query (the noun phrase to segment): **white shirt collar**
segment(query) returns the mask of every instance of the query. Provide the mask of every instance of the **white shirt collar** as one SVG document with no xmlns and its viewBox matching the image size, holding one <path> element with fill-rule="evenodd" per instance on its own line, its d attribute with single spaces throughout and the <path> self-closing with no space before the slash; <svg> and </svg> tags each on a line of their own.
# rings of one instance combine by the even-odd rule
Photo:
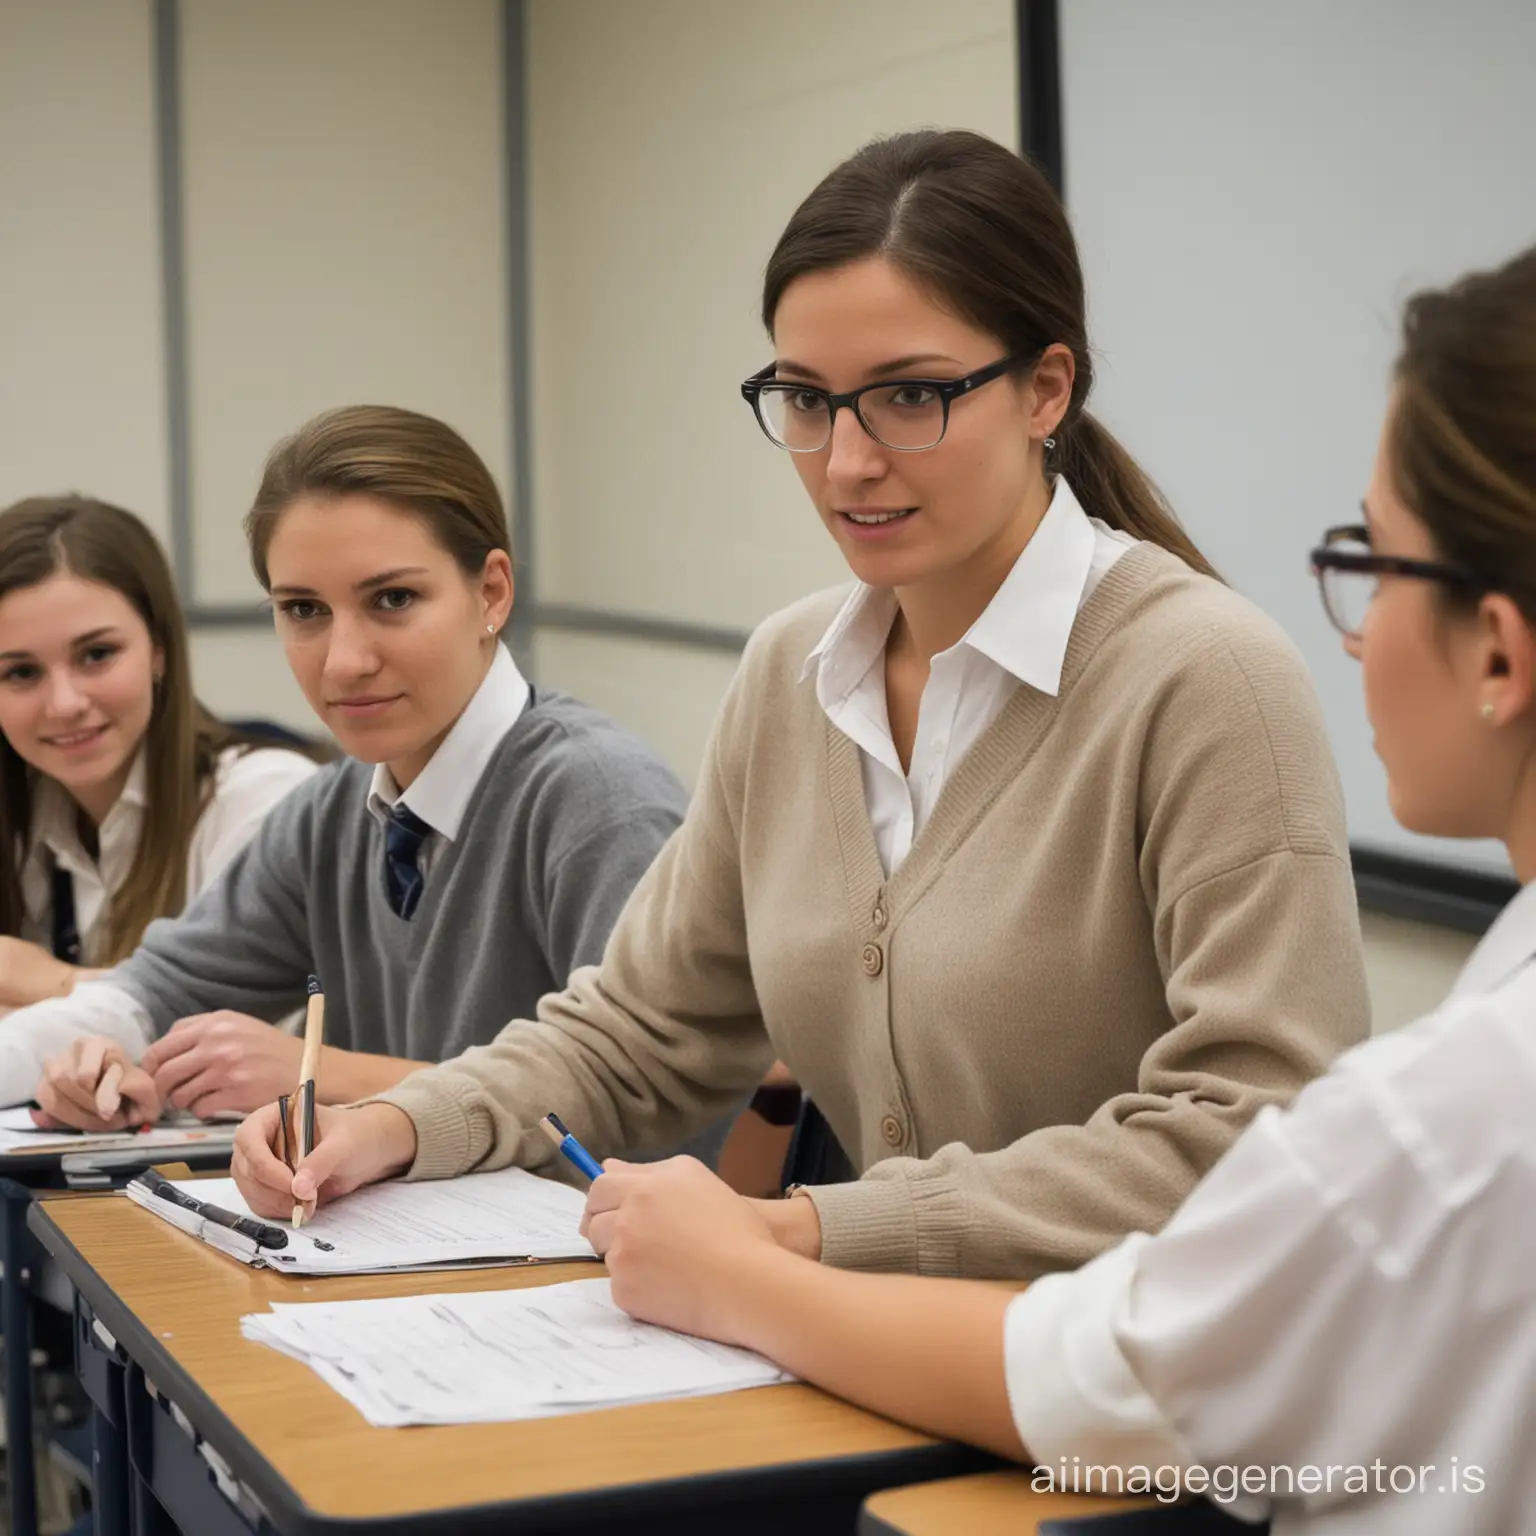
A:
<svg viewBox="0 0 1536 1536">
<path fill-rule="evenodd" d="M 1489 992 L 1498 987 L 1536 955 L 1536 880 L 1522 887 L 1498 916 L 1468 958 L 1450 994 L 1451 1000 Z"/>
<path fill-rule="evenodd" d="M 429 762 L 406 791 L 400 792 L 386 764 L 375 766 L 367 804 L 370 811 L 381 822 L 396 803 L 403 803 L 449 842 L 457 836 L 467 805 L 492 755 L 529 702 L 529 687 L 506 646 L 498 643 L 494 658 L 485 678 Z"/>
<path fill-rule="evenodd" d="M 86 852 L 79 835 L 76 802 L 58 781 L 41 773 L 35 781 L 32 800 L 30 860 L 41 863 L 51 855 L 53 862 L 81 874 L 97 866 Z M 147 797 L 147 775 L 144 749 L 141 744 L 120 794 L 97 830 L 102 863 L 107 862 L 109 851 L 115 855 L 126 851 L 129 862 L 137 848 Z"/>
<path fill-rule="evenodd" d="M 1066 651 L 1095 555 L 1095 529 L 1065 478 L 1057 477 L 1049 509 L 990 603 L 960 642 L 986 656 L 1022 682 L 1053 696 L 1058 692 Z M 816 671 L 823 696 L 847 693 L 862 678 L 886 642 L 897 604 L 893 591 L 858 584 L 801 667 L 801 681 Z"/>
</svg>

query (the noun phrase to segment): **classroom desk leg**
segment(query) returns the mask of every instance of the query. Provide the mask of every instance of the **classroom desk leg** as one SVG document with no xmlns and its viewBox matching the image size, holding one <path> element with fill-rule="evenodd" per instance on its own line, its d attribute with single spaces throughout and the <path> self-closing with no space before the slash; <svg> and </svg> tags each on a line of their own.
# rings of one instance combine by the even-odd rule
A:
<svg viewBox="0 0 1536 1536">
<path fill-rule="evenodd" d="M 131 1472 L 128 1462 L 125 1437 L 121 1428 L 122 1405 L 119 1400 L 117 1425 L 98 1407 L 93 1407 L 93 1488 L 92 1492 L 93 1536 L 133 1536 L 133 1526 L 130 1520 Z"/>
<path fill-rule="evenodd" d="M 3 1331 L 5 1366 L 5 1421 L 9 1519 L 11 1536 L 37 1536 L 36 1476 L 33 1455 L 33 1421 L 30 1314 L 27 1282 L 38 1255 L 25 1221 L 33 1192 L 10 1180 L 0 1178 L 0 1206 L 4 1206 L 0 1227 L 0 1265 L 4 1265 L 0 1286 L 0 1327 Z"/>
</svg>

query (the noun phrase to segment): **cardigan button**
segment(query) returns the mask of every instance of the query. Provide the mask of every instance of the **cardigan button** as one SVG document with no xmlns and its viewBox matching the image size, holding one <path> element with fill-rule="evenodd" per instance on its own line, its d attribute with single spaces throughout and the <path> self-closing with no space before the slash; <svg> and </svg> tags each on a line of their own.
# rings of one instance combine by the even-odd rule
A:
<svg viewBox="0 0 1536 1536">
<path fill-rule="evenodd" d="M 861 961 L 866 974 L 872 977 L 877 977 L 883 969 L 883 953 L 879 945 L 873 943 L 869 943 L 863 946 L 861 953 Z"/>
<path fill-rule="evenodd" d="M 877 904 L 874 909 L 872 915 L 872 921 L 877 930 L 882 930 L 886 924 L 887 918 L 886 910 L 883 906 Z"/>
<path fill-rule="evenodd" d="M 881 1120 L 881 1134 L 886 1143 L 893 1147 L 899 1146 L 903 1139 L 903 1128 L 899 1119 L 895 1115 L 887 1114 Z"/>
</svg>

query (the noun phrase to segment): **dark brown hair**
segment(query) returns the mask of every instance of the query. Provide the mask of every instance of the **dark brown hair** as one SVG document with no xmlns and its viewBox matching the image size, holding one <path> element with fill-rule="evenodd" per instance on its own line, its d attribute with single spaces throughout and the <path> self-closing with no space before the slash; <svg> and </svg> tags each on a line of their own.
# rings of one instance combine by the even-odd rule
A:
<svg viewBox="0 0 1536 1536">
<path fill-rule="evenodd" d="M 136 516 L 120 508 L 76 494 L 27 499 L 0 513 L 0 598 L 64 572 L 116 589 L 134 606 L 163 658 L 163 677 L 157 686 L 144 745 L 148 797 L 139 842 L 129 874 L 111 902 L 105 960 L 112 963 L 132 953 L 150 920 L 179 913 L 184 905 L 189 840 L 212 791 L 218 756 L 228 746 L 251 743 L 204 709 L 193 696 L 187 637 L 182 611 L 165 557 L 153 535 Z M 30 838 L 33 789 L 37 774 L 0 734 L 0 933 L 20 934 L 24 912 L 19 870 Z"/>
<path fill-rule="evenodd" d="M 1445 289 L 1419 292 L 1406 305 L 1387 443 L 1392 478 L 1405 503 L 1425 523 L 1442 558 L 1470 573 L 1483 588 L 1507 593 L 1536 624 L 1536 247 L 1496 269 L 1467 275 Z M 1442 598 L 1455 604 L 1458 592 L 1445 587 Z"/>
<path fill-rule="evenodd" d="M 1009 352 L 1033 362 L 1049 343 L 1063 342 L 1075 356 L 1076 374 L 1069 410 L 1054 434 L 1058 445 L 1048 467 L 1065 475 L 1086 511 L 1107 524 L 1171 551 L 1196 570 L 1215 575 L 1152 481 L 1110 433 L 1084 407 L 1094 379 L 1086 331 L 1084 284 L 1074 239 L 1058 196 L 1038 169 L 995 142 L 973 132 L 927 130 L 874 140 L 830 172 L 795 211 L 771 256 L 765 276 L 761 316 L 771 335 L 778 302 L 794 279 L 877 255 L 890 261 L 960 317 L 995 336 Z"/>
<path fill-rule="evenodd" d="M 266 556 L 277 524 L 286 508 L 300 496 L 338 497 L 349 494 L 371 494 L 420 517 L 467 576 L 480 576 L 489 553 L 498 549 L 512 553 L 502 498 L 486 465 L 457 431 L 433 417 L 394 407 L 365 405 L 334 409 L 317 416 L 275 446 L 267 460 L 255 501 L 244 522 L 253 568 L 264 589 L 271 589 Z"/>
</svg>

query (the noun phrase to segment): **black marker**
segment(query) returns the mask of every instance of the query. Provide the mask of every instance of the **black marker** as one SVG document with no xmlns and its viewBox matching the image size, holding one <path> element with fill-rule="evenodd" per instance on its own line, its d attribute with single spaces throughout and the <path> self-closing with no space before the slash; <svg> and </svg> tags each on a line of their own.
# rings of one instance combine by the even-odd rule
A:
<svg viewBox="0 0 1536 1536">
<path fill-rule="evenodd" d="M 238 1215 L 214 1204 L 199 1201 L 157 1173 L 147 1170 L 135 1180 L 151 1194 L 205 1219 L 249 1238 L 262 1248 L 281 1249 L 288 1245 L 288 1234 L 284 1229 L 261 1221 L 254 1217 Z"/>
</svg>

